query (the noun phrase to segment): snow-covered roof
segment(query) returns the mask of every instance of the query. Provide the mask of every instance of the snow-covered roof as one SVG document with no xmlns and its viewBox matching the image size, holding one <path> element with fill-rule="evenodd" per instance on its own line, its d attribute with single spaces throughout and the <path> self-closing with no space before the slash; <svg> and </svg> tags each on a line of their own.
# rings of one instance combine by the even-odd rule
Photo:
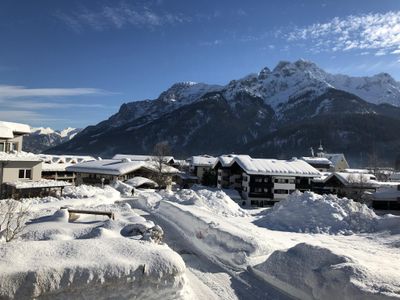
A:
<svg viewBox="0 0 400 300">
<path fill-rule="evenodd" d="M 137 170 L 143 168 L 154 171 L 157 171 L 157 167 L 154 162 L 148 161 L 132 161 L 126 158 L 124 159 L 109 159 L 90 161 L 80 163 L 67 167 L 66 170 L 71 172 L 84 173 L 89 173 L 111 175 L 115 175 L 117 176 L 129 173 Z M 172 167 L 164 165 L 163 168 L 163 173 L 176 173 L 180 171 Z"/>
<path fill-rule="evenodd" d="M 212 167 L 217 162 L 218 158 L 211 156 L 206 155 L 203 155 L 199 156 L 193 156 L 189 158 L 188 159 L 189 162 L 191 166 L 207 166 Z"/>
<path fill-rule="evenodd" d="M 0 138 L 6 139 L 10 139 L 14 138 L 13 130 L 8 127 L 4 126 L 0 126 Z"/>
<path fill-rule="evenodd" d="M 114 155 L 113 159 L 122 159 L 127 158 L 131 160 L 132 161 L 152 161 L 157 160 L 157 157 L 149 155 L 140 155 L 122 154 L 117 154 L 115 155 Z M 172 156 L 164 156 L 163 161 L 166 163 L 172 163 L 170 162 L 174 160 L 174 157 Z"/>
<path fill-rule="evenodd" d="M 43 188 L 60 187 L 71 186 L 71 183 L 66 182 L 62 181 L 50 180 L 43 179 L 39 181 L 24 181 L 8 182 L 6 183 L 7 185 L 15 187 L 17 189 L 24 189 Z"/>
<path fill-rule="evenodd" d="M 332 164 L 332 162 L 328 159 L 324 157 L 301 157 L 301 159 L 310 164 L 316 164 L 323 165 L 327 165 L 327 167 L 331 166 Z"/>
<path fill-rule="evenodd" d="M 323 156 L 324 157 L 328 159 L 332 162 L 334 166 L 338 166 L 336 165 L 342 160 L 346 160 L 344 154 L 342 153 L 324 153 Z"/>
<path fill-rule="evenodd" d="M 38 156 L 43 162 L 51 164 L 52 163 L 58 163 L 62 164 L 63 163 L 68 164 L 73 164 L 82 162 L 87 161 L 95 160 L 95 158 L 90 156 L 86 156 L 66 155 L 60 155 L 42 154 L 38 154 Z"/>
<path fill-rule="evenodd" d="M 14 134 L 27 134 L 31 133 L 31 130 L 29 125 L 18 123 L 10 122 L 0 121 L 0 138 L 14 138 Z"/>
<path fill-rule="evenodd" d="M 290 160 L 264 159 L 256 158 L 252 158 L 247 155 L 235 155 L 229 164 L 231 165 L 236 162 L 247 174 L 256 175 L 282 175 L 297 176 L 316 177 L 320 176 L 320 172 L 313 167 L 309 164 L 302 160 L 294 158 Z"/>
<path fill-rule="evenodd" d="M 396 186 L 392 187 L 386 187 L 378 188 L 372 195 L 372 199 L 375 201 L 398 201 L 399 198 L 400 200 L 400 192 Z"/>
<path fill-rule="evenodd" d="M 218 157 L 216 163 L 215 161 L 214 168 L 216 164 L 221 163 L 222 167 L 229 167 L 231 164 L 233 160 L 237 155 L 235 154 L 231 154 L 227 155 L 222 155 Z"/>
<path fill-rule="evenodd" d="M 357 173 L 370 174 L 370 171 L 367 169 L 358 169 L 348 168 L 344 170 L 344 172 L 349 173 Z"/>
<path fill-rule="evenodd" d="M 325 182 L 335 176 L 337 178 L 345 185 L 355 185 L 366 184 L 374 187 L 379 186 L 379 182 L 377 181 L 375 176 L 373 174 L 359 173 L 334 172 L 329 176 L 325 178 Z"/>
<path fill-rule="evenodd" d="M 15 152 L 8 153 L 4 152 L 0 152 L 0 161 L 35 161 L 39 162 L 41 161 L 37 155 L 36 154 L 20 151 L 22 152 L 13 151 Z"/>
</svg>

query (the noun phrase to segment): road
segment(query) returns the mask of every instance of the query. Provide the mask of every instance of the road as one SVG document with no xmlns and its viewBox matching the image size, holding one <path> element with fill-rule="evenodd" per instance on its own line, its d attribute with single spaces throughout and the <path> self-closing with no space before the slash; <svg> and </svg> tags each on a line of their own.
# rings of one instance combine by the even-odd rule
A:
<svg viewBox="0 0 400 300">
<path fill-rule="evenodd" d="M 292 299 L 256 277 L 252 273 L 247 270 L 235 270 L 219 261 L 214 258 L 207 257 L 195 248 L 192 244 L 176 227 L 172 225 L 170 220 L 166 220 L 156 213 L 148 213 L 142 210 L 134 209 L 137 213 L 159 225 L 164 229 L 164 242 L 175 251 L 180 254 L 185 262 L 187 269 L 187 276 L 193 291 L 199 299 L 275 299 Z"/>
</svg>

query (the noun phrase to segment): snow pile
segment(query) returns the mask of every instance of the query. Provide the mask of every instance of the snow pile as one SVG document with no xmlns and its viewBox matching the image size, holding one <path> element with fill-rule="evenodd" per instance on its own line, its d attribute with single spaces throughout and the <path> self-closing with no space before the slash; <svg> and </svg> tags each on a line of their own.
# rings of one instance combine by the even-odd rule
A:
<svg viewBox="0 0 400 300">
<path fill-rule="evenodd" d="M 139 208 L 144 210 L 146 211 L 150 211 L 156 209 L 159 205 L 160 202 L 163 198 L 160 194 L 150 190 L 148 191 L 139 190 L 135 190 L 135 199 L 131 201 L 131 203 L 135 208 Z"/>
<path fill-rule="evenodd" d="M 159 185 L 154 181 L 150 179 L 144 177 L 138 176 L 135 177 L 130 179 L 124 182 L 127 184 L 133 187 L 138 188 L 143 186 L 155 188 Z"/>
<path fill-rule="evenodd" d="M 121 195 L 126 196 L 132 196 L 132 193 L 133 187 L 121 181 L 117 180 L 116 180 L 111 183 L 111 187 L 112 187 L 121 193 Z"/>
<path fill-rule="evenodd" d="M 375 277 L 369 270 L 352 259 L 346 256 L 338 254 L 329 249 L 304 243 L 300 243 L 286 251 L 280 250 L 273 252 L 265 262 L 255 266 L 252 270 L 261 278 L 296 298 L 303 299 L 390 299 L 398 298 L 400 290 L 398 286 L 399 282 L 398 280 L 389 284 L 378 273 Z"/>
<path fill-rule="evenodd" d="M 44 298 L 70 299 L 75 297 L 89 299 L 191 299 L 185 273 L 185 265 L 181 257 L 165 244 L 161 244 L 164 231 L 158 226 L 135 213 L 127 203 L 108 203 L 104 201 L 99 205 L 95 205 L 91 198 L 63 200 L 57 205 L 50 203 L 32 204 L 35 216 L 30 221 L 16 242 L 0 243 L 0 299 L 21 299 Z M 114 212 L 115 220 L 102 215 L 95 215 L 80 213 L 71 213 L 66 209 L 59 209 L 60 203 L 69 202 L 75 209 Z M 75 195 L 90 196 L 99 189 L 81 188 L 70 192 Z"/>
<path fill-rule="evenodd" d="M 246 266 L 250 257 L 257 256 L 267 251 L 258 237 L 235 226 L 234 221 L 231 223 L 224 220 L 235 217 L 225 217 L 210 210 L 193 205 L 184 205 L 168 201 L 161 201 L 154 212 L 162 218 L 166 220 L 180 232 L 191 242 L 192 246 L 204 255 L 208 257 L 213 257 L 214 259 L 223 261 L 223 263 L 235 268 Z M 236 218 L 243 219 L 241 216 Z"/>
<path fill-rule="evenodd" d="M 339 198 L 334 195 L 320 195 L 310 192 L 301 193 L 296 191 L 286 199 L 276 203 L 272 210 L 266 212 L 265 216 L 255 222 L 257 225 L 274 230 L 297 232 L 341 234 L 346 234 L 372 232 L 385 229 L 383 225 L 393 223 L 387 230 L 393 229 L 395 224 L 400 225 L 400 218 L 393 216 L 382 218 L 378 216 L 370 209 L 365 205 L 346 198 Z"/>
<path fill-rule="evenodd" d="M 60 299 L 69 299 L 73 298 L 90 299 L 178 299 L 183 297 L 182 293 L 186 283 L 185 272 L 185 265 L 181 257 L 167 246 L 141 242 L 125 238 L 117 239 L 88 239 L 64 241 L 36 241 L 17 243 L 0 243 L 0 298 L 9 299 L 55 298 Z"/>
<path fill-rule="evenodd" d="M 109 186 L 104 186 L 104 188 L 86 185 L 80 185 L 78 186 L 70 186 L 65 188 L 63 194 L 64 197 L 69 198 L 94 198 L 92 197 L 114 200 L 118 200 L 120 197 L 120 193 L 111 187 Z"/>
<path fill-rule="evenodd" d="M 214 213 L 219 215 L 236 217 L 243 217 L 248 215 L 246 211 L 245 211 L 223 191 L 216 189 L 205 188 L 200 186 L 195 186 L 191 189 L 184 189 L 172 194 L 173 193 L 165 193 L 165 198 L 170 201 L 175 202 L 186 205 L 193 205 L 202 208 L 210 210 Z"/>
</svg>

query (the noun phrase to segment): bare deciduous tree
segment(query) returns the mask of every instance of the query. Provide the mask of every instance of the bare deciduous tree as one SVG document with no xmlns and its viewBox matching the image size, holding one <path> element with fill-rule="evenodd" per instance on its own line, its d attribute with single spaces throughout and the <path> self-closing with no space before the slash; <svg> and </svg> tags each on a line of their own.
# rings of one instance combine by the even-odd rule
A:
<svg viewBox="0 0 400 300">
<path fill-rule="evenodd" d="M 369 181 L 369 177 L 367 174 L 359 173 L 353 173 L 348 176 L 347 180 L 355 189 L 356 193 L 355 197 L 357 201 L 363 202 L 364 198 L 364 192 L 368 185 Z"/>
<path fill-rule="evenodd" d="M 18 234 L 22 232 L 25 227 L 25 224 L 29 215 L 28 206 L 25 206 L 21 203 L 15 200 L 6 200 L 0 201 L 0 234 L 5 238 L 6 242 L 9 242 L 16 238 Z"/>
<path fill-rule="evenodd" d="M 166 187 L 169 183 L 169 176 L 167 176 L 166 171 L 167 156 L 169 156 L 171 152 L 169 147 L 168 142 L 160 142 L 155 145 L 153 151 L 153 161 L 155 165 L 156 170 L 156 174 L 154 176 L 154 181 L 156 181 L 160 188 L 161 187 Z"/>
</svg>

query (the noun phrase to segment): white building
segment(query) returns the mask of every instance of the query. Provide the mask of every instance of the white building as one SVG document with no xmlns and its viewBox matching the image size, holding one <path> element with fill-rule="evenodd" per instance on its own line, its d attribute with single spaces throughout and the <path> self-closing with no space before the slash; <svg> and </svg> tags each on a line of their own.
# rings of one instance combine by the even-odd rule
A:
<svg viewBox="0 0 400 300">
<path fill-rule="evenodd" d="M 158 171 L 157 165 L 152 161 L 132 161 L 128 158 L 122 159 L 109 159 L 90 161 L 83 162 L 75 164 L 66 168 L 67 171 L 76 173 L 76 185 L 85 184 L 100 185 L 105 184 L 109 184 L 116 180 L 124 181 L 139 176 L 147 178 L 152 178 Z M 177 174 L 180 171 L 168 165 L 162 165 L 162 173 L 169 177 L 171 182 L 173 175 Z"/>
<path fill-rule="evenodd" d="M 321 176 L 320 172 L 304 161 L 295 158 L 290 160 L 262 159 L 251 158 L 249 155 L 231 155 L 219 157 L 215 166 L 218 176 L 217 181 L 217 186 L 224 189 L 229 188 L 238 190 L 244 200 L 242 204 L 254 206 L 261 206 L 268 205 L 286 198 L 291 193 L 296 190 L 306 191 L 311 189 L 311 183 L 312 179 Z"/>
</svg>

